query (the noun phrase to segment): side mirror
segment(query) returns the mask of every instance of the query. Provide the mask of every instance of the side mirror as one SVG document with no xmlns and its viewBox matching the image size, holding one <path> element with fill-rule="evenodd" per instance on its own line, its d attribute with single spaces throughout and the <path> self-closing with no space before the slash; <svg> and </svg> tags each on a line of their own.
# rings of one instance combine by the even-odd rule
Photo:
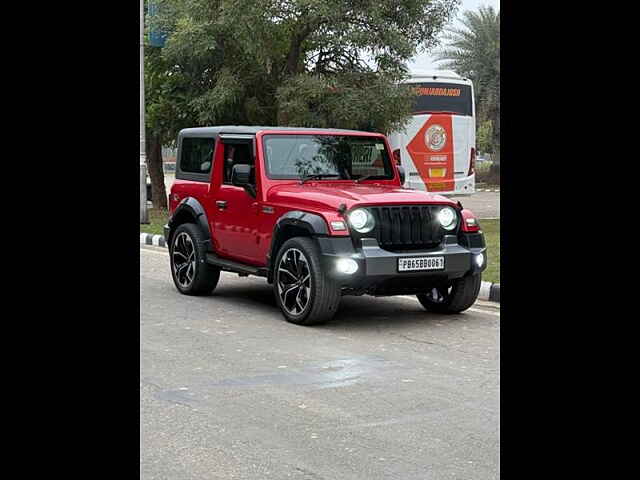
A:
<svg viewBox="0 0 640 480">
<path fill-rule="evenodd" d="M 251 174 L 252 166 L 244 164 L 237 164 L 233 166 L 231 176 L 231 181 L 232 185 L 244 188 L 248 194 L 255 198 L 256 196 L 256 191 L 254 185 L 251 184 Z"/>
<path fill-rule="evenodd" d="M 250 183 L 251 166 L 244 164 L 237 164 L 233 166 L 231 176 L 231 183 L 235 186 L 244 187 Z"/>
<path fill-rule="evenodd" d="M 400 179 L 401 184 L 403 187 L 406 179 L 406 175 L 404 167 L 400 165 L 397 165 L 397 167 Z"/>
</svg>

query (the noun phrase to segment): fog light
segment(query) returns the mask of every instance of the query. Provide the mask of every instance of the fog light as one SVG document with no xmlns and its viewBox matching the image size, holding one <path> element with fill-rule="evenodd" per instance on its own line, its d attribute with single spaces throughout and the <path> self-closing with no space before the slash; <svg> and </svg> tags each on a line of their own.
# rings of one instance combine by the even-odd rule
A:
<svg viewBox="0 0 640 480">
<path fill-rule="evenodd" d="M 475 262 L 478 267 L 482 267 L 484 263 L 484 255 L 485 254 L 481 253 L 477 255 L 475 255 Z"/>
<path fill-rule="evenodd" d="M 336 265 L 339 272 L 345 274 L 349 274 L 349 275 L 354 273 L 358 270 L 358 266 L 357 262 L 352 259 L 343 258 L 338 260 Z"/>
</svg>

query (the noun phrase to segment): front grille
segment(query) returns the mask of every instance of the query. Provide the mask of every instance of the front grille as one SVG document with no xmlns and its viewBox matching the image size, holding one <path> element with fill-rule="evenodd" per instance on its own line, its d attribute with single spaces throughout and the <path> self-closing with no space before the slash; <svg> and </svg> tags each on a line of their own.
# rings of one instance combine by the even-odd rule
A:
<svg viewBox="0 0 640 480">
<path fill-rule="evenodd" d="M 367 207 L 374 216 L 376 221 L 375 234 L 378 242 L 383 249 L 392 250 L 407 250 L 433 248 L 442 242 L 445 233 L 435 218 L 441 206 L 433 205 L 411 205 L 407 206 L 397 206 Z M 458 226 L 454 231 L 446 232 L 447 234 L 456 235 Z"/>
</svg>

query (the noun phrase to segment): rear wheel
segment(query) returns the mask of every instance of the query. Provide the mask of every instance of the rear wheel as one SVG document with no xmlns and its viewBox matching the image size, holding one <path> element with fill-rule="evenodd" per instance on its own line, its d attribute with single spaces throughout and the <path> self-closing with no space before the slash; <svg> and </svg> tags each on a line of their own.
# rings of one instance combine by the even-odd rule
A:
<svg viewBox="0 0 640 480">
<path fill-rule="evenodd" d="M 296 237 L 285 242 L 280 249 L 274 264 L 274 292 L 277 303 L 287 321 L 301 325 L 312 325 L 322 323 L 331 319 L 337 311 L 341 297 L 340 291 L 330 279 L 326 277 L 322 271 L 319 252 L 318 248 L 312 239 L 304 237 Z"/>
<path fill-rule="evenodd" d="M 476 274 L 453 280 L 450 284 L 438 287 L 434 287 L 424 294 L 418 294 L 417 298 L 426 310 L 438 313 L 452 314 L 459 313 L 471 307 L 476 300 L 478 296 L 481 284 L 481 274 Z"/>
<path fill-rule="evenodd" d="M 203 243 L 204 238 L 200 230 L 194 223 L 184 223 L 177 228 L 171 240 L 170 251 L 170 259 L 172 276 L 176 287 L 181 293 L 188 295 L 205 295 L 211 293 L 217 285 L 221 270 L 206 263 L 206 250 Z"/>
</svg>

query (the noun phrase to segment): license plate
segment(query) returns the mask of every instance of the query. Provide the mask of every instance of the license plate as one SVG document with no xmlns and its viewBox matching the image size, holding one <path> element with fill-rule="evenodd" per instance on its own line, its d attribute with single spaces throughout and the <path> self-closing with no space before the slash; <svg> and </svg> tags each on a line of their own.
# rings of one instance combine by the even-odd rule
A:
<svg viewBox="0 0 640 480">
<path fill-rule="evenodd" d="M 444 256 L 430 256 L 428 257 L 422 257 L 400 258 L 398 260 L 398 271 L 402 272 L 405 271 L 439 270 L 444 269 Z"/>
<path fill-rule="evenodd" d="M 429 171 L 429 176 L 432 178 L 440 178 L 445 177 L 446 173 L 446 169 L 442 168 L 430 168 Z"/>
<path fill-rule="evenodd" d="M 443 182 L 428 182 L 427 185 L 428 191 L 443 191 L 447 189 L 447 184 Z"/>
</svg>

